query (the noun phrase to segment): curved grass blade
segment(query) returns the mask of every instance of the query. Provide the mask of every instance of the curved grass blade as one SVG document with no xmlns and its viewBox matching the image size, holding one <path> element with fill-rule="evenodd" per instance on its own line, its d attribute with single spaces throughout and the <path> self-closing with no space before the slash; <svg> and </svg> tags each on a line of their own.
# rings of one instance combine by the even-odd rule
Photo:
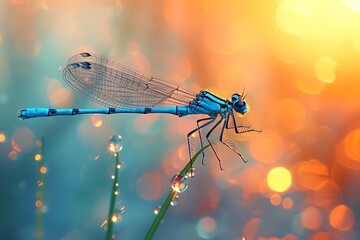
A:
<svg viewBox="0 0 360 240">
<path fill-rule="evenodd" d="M 145 240 L 151 240 L 156 231 L 159 225 L 166 213 L 168 208 L 169 208 L 170 204 L 176 193 L 174 190 L 171 190 L 165 201 L 161 207 L 159 212 L 153 222 L 148 232 L 145 237 Z M 195 162 L 198 157 L 206 148 L 210 146 L 211 145 L 207 145 L 202 148 L 195 154 L 191 160 L 184 168 L 180 173 L 184 176 L 186 176 L 188 172 L 189 172 L 191 167 Z"/>
</svg>

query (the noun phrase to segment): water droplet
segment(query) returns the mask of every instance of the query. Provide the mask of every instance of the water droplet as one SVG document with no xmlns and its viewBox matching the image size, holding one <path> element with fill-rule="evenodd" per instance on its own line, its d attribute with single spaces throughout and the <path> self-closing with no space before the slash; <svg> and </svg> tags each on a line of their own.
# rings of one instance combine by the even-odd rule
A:
<svg viewBox="0 0 360 240">
<path fill-rule="evenodd" d="M 195 176 L 195 172 L 196 173 L 195 167 L 191 167 L 188 173 L 187 172 L 187 177 L 192 178 L 196 177 Z"/>
<path fill-rule="evenodd" d="M 178 205 L 179 197 L 178 195 L 175 195 L 170 203 L 172 207 L 173 206 L 177 206 Z"/>
<path fill-rule="evenodd" d="M 35 154 L 34 159 L 37 161 L 41 160 L 42 156 L 41 154 Z"/>
<path fill-rule="evenodd" d="M 188 179 L 184 176 L 181 174 L 177 174 L 173 176 L 172 181 L 172 189 L 178 193 L 181 193 L 185 191 L 188 187 Z"/>
<path fill-rule="evenodd" d="M 108 150 L 112 153 L 117 153 L 121 151 L 123 147 L 123 143 L 122 136 L 120 135 L 114 135 L 110 137 L 109 145 L 108 146 Z"/>
<path fill-rule="evenodd" d="M 155 207 L 153 211 L 156 216 L 160 211 L 161 207 L 160 205 L 156 207 L 156 209 Z"/>
</svg>

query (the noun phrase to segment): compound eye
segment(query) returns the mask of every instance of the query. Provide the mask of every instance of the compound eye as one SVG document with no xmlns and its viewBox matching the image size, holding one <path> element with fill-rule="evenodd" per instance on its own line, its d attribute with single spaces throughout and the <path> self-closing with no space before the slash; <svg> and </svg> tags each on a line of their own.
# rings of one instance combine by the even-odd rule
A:
<svg viewBox="0 0 360 240">
<path fill-rule="evenodd" d="M 241 95 L 237 94 L 233 94 L 232 97 L 232 102 L 234 102 L 238 100 L 239 100 L 239 99 Z"/>
<path fill-rule="evenodd" d="M 247 108 L 245 101 L 239 100 L 235 102 L 234 101 L 233 106 L 234 110 L 239 113 L 244 114 L 248 111 Z"/>
</svg>

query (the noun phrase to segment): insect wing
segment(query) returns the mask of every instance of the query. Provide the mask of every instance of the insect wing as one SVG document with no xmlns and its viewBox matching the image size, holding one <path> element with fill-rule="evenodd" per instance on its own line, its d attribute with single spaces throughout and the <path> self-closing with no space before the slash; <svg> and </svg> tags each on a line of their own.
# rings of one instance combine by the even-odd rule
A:
<svg viewBox="0 0 360 240">
<path fill-rule="evenodd" d="M 100 104 L 109 107 L 150 107 L 161 106 L 184 105 L 188 105 L 190 101 L 197 97 L 195 93 L 175 84 L 167 82 L 154 78 L 146 76 L 136 71 L 121 64 L 108 59 L 103 58 L 91 53 L 81 53 L 70 58 L 66 67 L 63 72 L 63 76 L 65 80 L 73 89 Z"/>
</svg>

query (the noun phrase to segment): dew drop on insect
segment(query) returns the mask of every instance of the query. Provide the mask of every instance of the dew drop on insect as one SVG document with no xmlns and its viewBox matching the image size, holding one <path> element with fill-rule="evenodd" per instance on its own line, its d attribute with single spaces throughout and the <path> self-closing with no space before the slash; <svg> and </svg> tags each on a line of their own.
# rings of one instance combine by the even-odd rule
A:
<svg viewBox="0 0 360 240">
<path fill-rule="evenodd" d="M 159 214 L 161 207 L 160 205 L 156 207 L 156 209 L 155 207 L 153 211 L 155 215 Z"/>
<path fill-rule="evenodd" d="M 122 136 L 120 135 L 114 135 L 110 137 L 110 140 L 108 146 L 108 150 L 112 153 L 117 153 L 121 151 L 123 147 L 123 143 Z"/>
<path fill-rule="evenodd" d="M 178 195 L 175 195 L 170 203 L 171 206 L 177 206 L 178 205 L 179 197 Z"/>
<path fill-rule="evenodd" d="M 177 174 L 173 176 L 172 181 L 172 189 L 178 193 L 181 193 L 185 191 L 188 187 L 188 181 L 187 177 L 186 177 L 181 174 Z"/>
</svg>

